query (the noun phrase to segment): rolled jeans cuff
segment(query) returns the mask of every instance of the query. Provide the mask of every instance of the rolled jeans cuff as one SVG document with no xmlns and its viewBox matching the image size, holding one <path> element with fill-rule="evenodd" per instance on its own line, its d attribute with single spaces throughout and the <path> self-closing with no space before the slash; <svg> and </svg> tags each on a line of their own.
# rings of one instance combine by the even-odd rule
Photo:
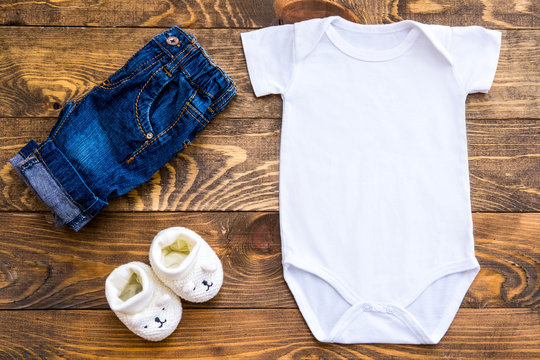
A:
<svg viewBox="0 0 540 360">
<path fill-rule="evenodd" d="M 56 147 L 52 140 L 48 139 L 39 146 L 33 139 L 17 153 L 14 157 L 9 160 L 18 174 L 25 182 L 54 213 L 57 227 L 65 225 L 77 231 L 92 219 L 108 203 L 100 199 L 95 195 L 60 149 Z"/>
</svg>

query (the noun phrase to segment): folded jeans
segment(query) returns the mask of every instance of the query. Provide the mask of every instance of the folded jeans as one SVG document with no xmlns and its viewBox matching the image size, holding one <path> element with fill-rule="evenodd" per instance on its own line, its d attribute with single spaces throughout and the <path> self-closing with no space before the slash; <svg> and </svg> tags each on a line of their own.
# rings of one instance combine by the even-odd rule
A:
<svg viewBox="0 0 540 360">
<path fill-rule="evenodd" d="M 194 37 L 176 26 L 156 36 L 140 50 L 131 57 L 125 65 L 79 100 L 65 105 L 47 139 L 38 145 L 33 139 L 9 160 L 19 175 L 53 212 L 58 226 L 66 225 L 78 231 L 104 208 L 110 199 L 124 194 L 146 181 L 162 166 L 181 150 L 226 106 L 236 93 L 236 84 L 210 58 Z"/>
</svg>

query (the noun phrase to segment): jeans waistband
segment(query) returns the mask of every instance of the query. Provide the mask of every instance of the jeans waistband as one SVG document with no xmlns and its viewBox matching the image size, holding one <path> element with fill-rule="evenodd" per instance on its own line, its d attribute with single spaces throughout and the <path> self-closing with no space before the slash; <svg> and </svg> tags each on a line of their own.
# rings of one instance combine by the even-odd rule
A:
<svg viewBox="0 0 540 360">
<path fill-rule="evenodd" d="M 170 58 L 164 69 L 169 76 L 172 76 L 179 71 L 183 73 L 193 86 L 216 101 L 221 95 L 232 87 L 236 90 L 236 84 L 221 68 L 216 65 L 193 35 L 189 34 L 177 26 L 171 28 L 155 36 L 153 40 L 159 47 Z"/>
<path fill-rule="evenodd" d="M 189 34 L 177 26 L 175 26 L 153 37 L 153 41 L 169 56 L 172 61 L 169 65 L 171 69 L 174 65 L 183 64 L 184 60 L 189 58 L 190 53 L 200 47 L 193 35 Z M 168 39 L 170 39 L 177 42 L 168 42 Z"/>
</svg>

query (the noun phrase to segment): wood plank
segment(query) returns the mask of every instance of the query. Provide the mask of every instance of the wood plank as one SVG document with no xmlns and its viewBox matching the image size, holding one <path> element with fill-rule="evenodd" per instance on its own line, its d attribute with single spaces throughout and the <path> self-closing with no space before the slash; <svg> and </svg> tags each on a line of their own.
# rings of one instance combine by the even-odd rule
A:
<svg viewBox="0 0 540 360">
<path fill-rule="evenodd" d="M 132 334 L 109 310 L 83 311 L 0 311 L 0 321 L 5 324 L 0 331 L 0 358 L 86 359 L 103 358 L 141 358 L 164 359 L 174 358 L 223 359 L 313 359 L 317 358 L 344 359 L 411 359 L 456 358 L 479 359 L 538 359 L 540 355 L 540 313 L 529 309 L 461 309 L 446 335 L 438 345 L 432 346 L 377 344 L 356 345 L 326 344 L 317 342 L 310 333 L 297 309 L 220 310 L 186 309 L 178 328 L 170 337 L 161 342 L 153 343 L 141 339 Z"/>
<path fill-rule="evenodd" d="M 1 48 L 0 57 L 0 116 L 9 117 L 44 116 L 56 116 L 64 101 L 81 96 L 119 67 L 136 51 L 163 29 L 138 29 L 62 28 L 48 27 L 44 28 L 0 27 Z M 509 30 L 503 32 L 503 41 L 499 65 L 494 84 L 489 94 L 476 94 L 468 98 L 467 117 L 477 119 L 540 118 L 540 45 L 540 30 Z M 248 77 L 239 35 L 242 30 L 224 29 L 198 29 L 193 31 L 212 58 L 239 84 L 239 93 L 225 112 L 226 116 L 240 118 L 279 118 L 281 114 L 281 99 L 277 96 L 270 96 L 258 99 L 254 97 Z"/>
<path fill-rule="evenodd" d="M 204 27 L 208 28 L 223 27 L 242 28 L 264 26 L 272 23 L 275 19 L 272 0 L 257 1 L 235 0 L 220 1 L 208 0 L 182 0 L 178 1 L 160 0 L 139 1 L 135 0 L 87 2 L 89 1 L 70 0 L 58 2 L 37 2 L 29 0 L 16 1 L 2 0 L 0 4 L 0 25 L 36 25 L 59 26 L 86 26 L 90 27 L 101 26 L 124 27 L 167 27 L 177 25 L 184 27 Z"/>
<path fill-rule="evenodd" d="M 112 200 L 107 210 L 112 211 L 186 210 L 221 211 L 278 211 L 279 153 L 280 119 L 235 119 L 219 116 L 206 128 L 188 148 L 155 173 L 152 179 L 124 196 Z M 469 146 L 472 207 L 474 212 L 533 212 L 540 210 L 540 120 L 469 120 L 467 124 Z M 3 125 L 0 135 L 0 200 L 0 208 L 7 210 L 48 210 L 24 184 L 7 160 L 32 138 L 43 142 L 55 120 L 44 118 L 18 118 L 0 120 Z"/>
<path fill-rule="evenodd" d="M 467 130 L 471 192 L 471 200 L 474 211 L 507 212 L 540 211 L 540 124 L 537 120 L 531 121 L 503 121 L 472 120 L 467 122 Z"/>
<path fill-rule="evenodd" d="M 154 0 L 141 2 L 136 0 L 120 1 L 102 1 L 92 2 L 73 0 L 57 2 L 39 2 L 28 0 L 13 1 L 4 0 L 0 2 L 0 25 L 88 26 L 139 27 L 169 26 L 178 25 L 185 27 L 254 27 L 268 26 L 276 21 L 272 0 L 257 1 L 231 0 L 216 2 L 212 0 L 184 0 L 180 1 Z M 450 25 L 480 25 L 503 28 L 539 27 L 538 15 L 540 11 L 536 1 L 518 2 L 502 2 L 494 0 L 477 1 L 473 0 L 446 1 L 442 0 L 403 0 L 399 1 L 377 0 L 356 1 L 350 0 L 332 0 L 331 2 L 339 4 L 349 9 L 363 22 L 378 23 L 408 19 L 431 23 L 438 23 Z M 308 7 L 314 7 L 312 1 L 306 1 Z M 280 1 L 290 3 L 295 1 Z"/>
<path fill-rule="evenodd" d="M 185 307 L 224 308 L 296 308 L 295 303 L 282 277 L 279 218 L 277 213 L 230 213 L 224 212 L 200 213 L 104 213 L 76 234 L 72 230 L 54 228 L 51 216 L 38 213 L 5 213 L 0 213 L 0 309 L 108 309 L 104 294 L 104 280 L 114 268 L 130 261 L 142 261 L 148 263 L 148 251 L 152 239 L 159 230 L 172 226 L 185 226 L 199 233 L 214 249 L 223 262 L 225 277 L 224 284 L 218 296 L 208 303 L 197 305 L 185 303 Z M 482 268 L 461 306 L 469 308 L 514 307 L 540 308 L 540 214 L 482 214 L 473 215 L 476 244 L 476 253 Z"/>
<path fill-rule="evenodd" d="M 387 20 L 394 21 L 405 19 L 411 19 L 422 22 L 457 26 L 464 25 L 479 25 L 497 28 L 507 28 L 514 27 L 521 28 L 526 27 L 537 28 L 540 24 L 539 18 L 540 10 L 539 3 L 535 2 L 521 3 L 517 1 L 502 2 L 496 1 L 483 1 L 455 0 L 450 2 L 443 0 L 409 0 L 401 1 L 386 1 L 388 7 Z"/>
<path fill-rule="evenodd" d="M 263 120 L 251 120 L 229 119 L 221 122 L 221 117 L 212 122 L 189 147 L 154 174 L 151 180 L 123 196 L 112 201 L 109 210 L 132 210 L 137 211 L 162 210 L 278 210 L 279 131 L 280 123 L 279 119 Z M 16 128 L 6 127 L 5 131 L 10 133 L 0 134 L 0 182 L 0 207 L 7 210 L 15 208 L 21 210 L 47 210 L 18 177 L 10 164 L 6 162 L 13 153 L 32 137 L 45 138 L 54 121 L 47 119 L 17 119 L 16 121 L 6 120 Z"/>
</svg>

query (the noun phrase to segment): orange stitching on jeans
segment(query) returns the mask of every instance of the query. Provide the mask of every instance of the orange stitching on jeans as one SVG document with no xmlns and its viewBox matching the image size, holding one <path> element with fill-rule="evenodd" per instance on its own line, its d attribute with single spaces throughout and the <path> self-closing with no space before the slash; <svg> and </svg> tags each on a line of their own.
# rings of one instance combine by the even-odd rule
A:
<svg viewBox="0 0 540 360">
<path fill-rule="evenodd" d="M 183 67 L 180 68 L 180 69 L 183 73 L 188 81 L 189 82 L 199 91 L 203 92 L 205 94 L 210 97 L 213 95 L 203 89 L 196 83 L 191 79 L 191 76 L 187 70 Z"/>
<path fill-rule="evenodd" d="M 190 52 L 189 50 L 188 53 L 187 53 L 178 61 L 174 67 L 170 69 L 171 72 L 179 65 L 184 58 L 190 54 L 193 49 L 194 48 L 190 48 Z"/>
<path fill-rule="evenodd" d="M 222 107 L 227 103 L 235 96 L 237 90 L 238 89 L 234 88 L 234 92 L 232 87 L 229 92 L 229 96 L 228 94 L 224 99 L 220 99 L 220 104 L 219 102 L 218 108 Z"/>
<path fill-rule="evenodd" d="M 98 87 L 108 90 L 108 89 L 112 89 L 116 88 L 121 85 L 135 76 L 139 74 L 145 70 L 152 67 L 154 65 L 159 62 L 159 59 L 137 73 L 130 75 L 126 78 L 120 82 L 116 82 L 114 86 L 104 86 L 102 82 L 102 84 L 98 84 Z"/>
<path fill-rule="evenodd" d="M 143 86 L 139 92 L 136 99 L 135 108 L 136 117 L 137 123 L 143 135 L 147 135 L 144 131 L 140 122 L 138 111 L 138 104 L 140 96 L 142 92 L 149 82 L 155 75 L 158 71 L 162 69 L 166 69 L 167 66 L 174 61 L 174 58 L 166 64 L 156 70 L 150 77 Z M 184 52 L 187 48 L 175 56 L 176 57 L 177 57 Z"/>
<path fill-rule="evenodd" d="M 48 139 L 45 141 L 40 145 L 39 146 L 37 149 L 38 150 L 42 149 L 44 146 L 45 145 L 50 142 L 52 141 L 52 139 Z"/>
<path fill-rule="evenodd" d="M 211 66 L 212 66 L 218 70 L 226 79 L 230 78 L 223 72 L 221 68 L 214 64 L 212 60 L 207 55 L 204 49 L 201 48 L 201 52 L 203 56 L 207 59 Z M 198 48 L 197 46 L 194 42 L 194 40 L 189 37 L 188 38 L 189 40 L 194 47 Z M 237 91 L 238 89 L 236 83 L 231 79 L 232 84 Z M 215 112 L 210 108 L 209 106 L 210 112 Z M 216 100 L 214 103 L 220 100 L 221 98 L 220 96 L 220 99 Z M 211 95 L 209 93 L 205 92 L 207 95 Z M 189 79 L 190 75 L 188 74 L 187 74 Z M 196 85 L 195 83 L 191 81 L 192 83 Z M 224 96 L 225 94 L 221 95 Z"/>
<path fill-rule="evenodd" d="M 158 43 L 160 42 L 156 40 L 156 41 L 161 49 L 162 49 L 168 53 L 171 58 L 173 58 L 173 57 L 172 53 L 168 51 L 165 47 Z"/>
<path fill-rule="evenodd" d="M 195 107 L 191 104 L 188 106 L 197 113 L 206 123 L 207 125 L 209 122 L 209 120 Z"/>
<path fill-rule="evenodd" d="M 103 82 L 102 84 L 98 84 L 99 87 L 105 89 L 113 89 L 119 86 L 145 70 L 151 67 L 155 64 L 159 62 L 159 59 L 158 59 L 143 69 L 138 72 L 134 72 L 122 81 L 114 83 L 111 83 L 111 86 L 103 86 Z M 133 70 L 136 71 L 137 69 Z"/>
<path fill-rule="evenodd" d="M 233 87 L 229 87 L 228 91 L 227 91 L 220 96 L 219 98 L 212 102 L 211 106 L 209 106 L 209 110 L 214 113 L 215 111 L 210 107 L 214 105 L 215 105 L 219 108 L 222 104 L 220 104 L 220 101 L 228 94 L 233 90 Z M 225 103 L 225 100 L 224 101 Z"/>
<path fill-rule="evenodd" d="M 170 57 L 174 57 L 169 50 L 165 49 L 165 48 L 164 46 L 160 46 L 160 48 L 161 48 L 167 52 L 167 55 L 168 53 Z"/>
<path fill-rule="evenodd" d="M 76 101 L 73 105 L 72 109 L 69 112 L 64 118 L 59 125 L 55 132 L 51 138 L 51 140 L 54 139 L 60 129 L 63 125 L 64 123 L 71 114 L 75 108 L 78 104 Z"/>
<path fill-rule="evenodd" d="M 168 65 L 174 61 L 174 59 L 184 52 L 187 48 L 178 53 L 170 62 L 169 60 L 169 62 L 158 69 L 150 76 L 137 95 L 137 99 L 135 101 L 135 115 L 137 119 L 137 125 L 139 125 L 139 128 L 143 134 L 143 135 L 147 135 L 146 134 L 143 129 L 141 124 L 141 120 L 139 118 L 139 99 L 141 95 L 141 94 L 144 89 L 152 79 L 157 72 L 162 69 L 166 70 Z"/>
<path fill-rule="evenodd" d="M 145 64 L 159 57 L 164 55 L 164 54 L 160 52 L 159 54 L 150 59 L 146 61 L 141 64 L 134 70 L 132 71 L 136 71 L 137 70 Z"/>
<path fill-rule="evenodd" d="M 203 89 L 196 83 L 191 79 L 191 76 L 187 70 L 183 67 L 181 67 L 181 71 L 183 72 L 186 77 L 186 79 L 200 91 L 209 96 L 210 98 L 213 95 L 209 93 Z M 192 46 L 196 49 L 199 49 L 196 44 L 195 45 L 191 39 L 190 40 Z M 179 65 L 185 56 L 170 70 L 172 71 L 175 67 Z M 190 52 L 194 49 L 190 47 Z M 181 52 L 185 51 L 188 47 L 187 47 Z M 187 56 L 189 53 L 185 55 Z"/>
<path fill-rule="evenodd" d="M 234 89 L 236 88 L 234 87 L 230 87 L 229 85 L 229 89 L 224 93 L 217 99 L 211 104 L 214 105 L 220 103 L 222 99 Z"/>
<path fill-rule="evenodd" d="M 172 58 L 167 64 L 168 65 L 173 63 L 175 59 L 185 52 L 186 50 L 190 49 L 190 52 L 192 49 L 188 47 L 187 47 L 185 48 L 173 57 Z M 171 75 L 172 69 L 170 70 L 168 70 L 166 69 L 169 75 L 170 77 Z M 183 58 L 180 60 L 181 61 Z"/>
<path fill-rule="evenodd" d="M 149 82 L 155 75 L 156 73 L 168 65 L 163 65 L 163 66 L 157 69 L 148 79 L 140 90 L 137 96 L 135 106 L 135 110 L 137 123 L 143 135 L 147 135 L 146 134 L 143 129 L 141 124 L 140 121 L 138 113 L 138 106 L 139 98 L 142 92 L 145 88 Z"/>
<path fill-rule="evenodd" d="M 195 91 L 193 95 L 188 99 L 186 103 L 183 107 L 180 113 L 174 122 L 165 130 L 161 133 L 157 135 L 154 139 L 147 143 L 126 161 L 128 164 L 139 154 L 155 141 L 160 137 L 167 133 L 169 130 L 173 128 L 180 119 L 190 103 L 193 99 L 197 93 L 197 91 Z"/>
<path fill-rule="evenodd" d="M 62 221 L 64 221 L 77 212 L 77 210 L 81 213 L 83 213 L 87 215 L 87 216 L 91 216 L 90 215 L 87 211 L 87 209 L 92 207 L 99 199 L 98 198 L 94 196 L 97 199 L 87 208 L 86 208 L 73 199 L 71 195 L 69 193 L 63 186 L 61 182 L 57 179 L 48 166 L 44 160 L 42 155 L 40 154 L 39 149 L 34 150 L 38 155 L 41 161 L 41 162 L 46 168 L 49 173 L 61 188 L 63 190 L 64 194 L 68 196 L 74 204 L 76 204 L 79 208 L 75 211 L 71 213 L 64 218 L 62 218 Z M 69 220 L 72 221 L 73 219 Z"/>
<path fill-rule="evenodd" d="M 186 112 L 195 120 L 202 126 L 205 127 L 206 125 L 201 122 L 196 116 L 192 114 L 189 108 L 185 110 L 187 111 Z"/>
<path fill-rule="evenodd" d="M 159 53 L 159 54 L 150 59 L 149 59 L 145 61 L 132 71 L 131 73 L 133 73 L 135 72 L 140 68 L 156 58 L 164 55 L 163 53 Z M 111 83 L 109 82 L 110 85 L 114 85 L 118 83 L 118 81 L 114 83 Z M 129 63 L 129 60 L 128 61 Z"/>
<path fill-rule="evenodd" d="M 222 107 L 224 103 L 225 103 L 231 99 L 234 95 L 234 91 L 232 94 L 231 91 L 236 87 L 230 87 L 228 91 L 223 94 L 208 107 L 208 110 L 212 113 L 216 113 L 216 110 L 213 109 L 212 106 L 216 106 L 218 108 Z M 227 98 L 223 99 L 228 93 L 231 93 Z"/>
<path fill-rule="evenodd" d="M 229 78 L 228 77 L 221 69 L 221 68 L 214 64 L 212 60 L 207 56 L 204 49 L 201 49 L 201 52 L 205 58 L 209 61 L 210 65 L 211 65 L 217 69 L 225 78 Z M 189 39 L 189 40 L 193 46 L 197 47 L 197 46 L 192 39 L 188 37 Z M 233 80 L 233 84 L 236 89 L 236 85 Z"/>
<path fill-rule="evenodd" d="M 186 47 L 185 48 L 173 57 L 170 62 L 171 63 L 179 56 L 185 52 L 186 50 L 191 49 L 190 52 L 192 49 L 193 48 Z"/>
<path fill-rule="evenodd" d="M 50 169 L 44 160 L 38 149 L 35 150 L 35 151 L 38 155 L 40 159 L 42 164 L 45 166 L 49 173 L 54 179 L 62 189 L 67 196 L 71 199 L 71 201 L 81 208 L 80 211 L 85 212 L 82 208 L 85 208 L 81 205 L 71 197 L 71 196 L 65 189 L 61 183 L 55 176 Z"/>
</svg>

